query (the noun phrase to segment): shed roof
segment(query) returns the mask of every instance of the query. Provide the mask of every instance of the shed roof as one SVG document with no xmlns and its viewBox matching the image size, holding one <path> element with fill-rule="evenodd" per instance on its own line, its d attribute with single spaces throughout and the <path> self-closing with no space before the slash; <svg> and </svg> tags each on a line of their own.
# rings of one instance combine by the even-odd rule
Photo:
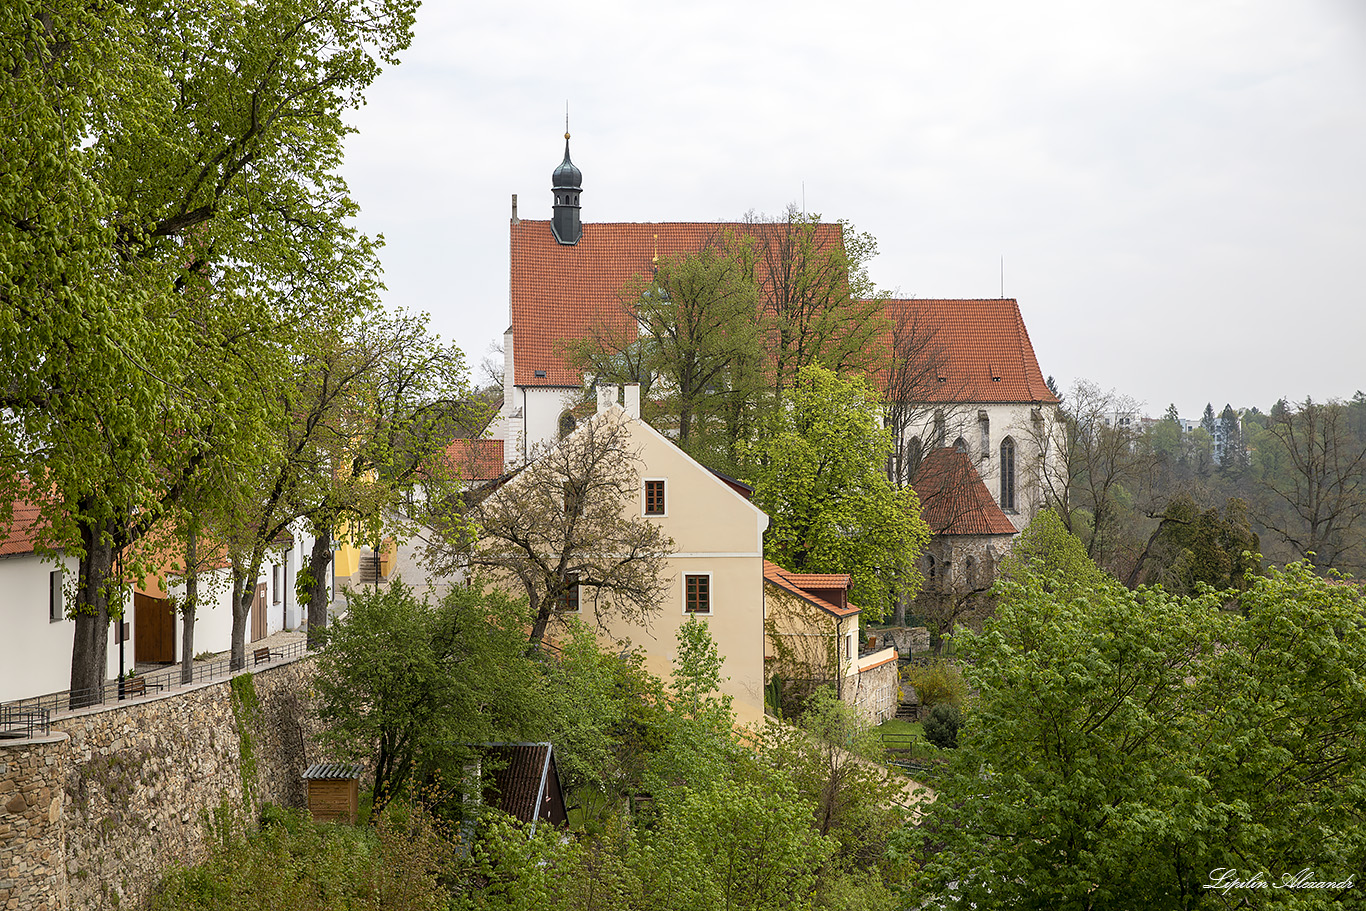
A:
<svg viewBox="0 0 1366 911">
<path fill-rule="evenodd" d="M 852 604 L 842 607 L 815 593 L 811 589 L 849 588 L 850 578 L 848 574 L 816 574 L 808 573 L 798 574 L 790 573 L 775 563 L 764 560 L 764 578 L 765 582 L 802 599 L 835 617 L 842 618 L 858 614 L 862 610 L 857 606 Z"/>
<path fill-rule="evenodd" d="M 340 780 L 359 779 L 362 774 L 362 768 L 358 765 L 343 763 L 316 763 L 307 767 L 302 776 L 305 780 Z"/>
<path fill-rule="evenodd" d="M 563 822 L 556 810 L 562 803 L 557 767 L 555 763 L 552 744 L 548 742 L 486 744 L 481 748 L 490 756 L 502 761 L 502 767 L 493 769 L 491 794 L 486 795 L 487 801 L 523 822 L 534 824 L 539 819 L 549 819 L 553 822 Z"/>
<path fill-rule="evenodd" d="M 33 553 L 38 536 L 48 525 L 41 515 L 41 510 L 37 503 L 22 497 L 16 497 L 13 502 L 10 524 L 0 537 L 0 556 L 20 555 Z"/>
</svg>

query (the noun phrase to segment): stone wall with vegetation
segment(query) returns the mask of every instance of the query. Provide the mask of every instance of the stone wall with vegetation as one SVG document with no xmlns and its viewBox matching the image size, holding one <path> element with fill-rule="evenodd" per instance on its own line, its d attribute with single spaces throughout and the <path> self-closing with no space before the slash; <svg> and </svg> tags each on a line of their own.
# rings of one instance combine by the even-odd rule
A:
<svg viewBox="0 0 1366 911">
<path fill-rule="evenodd" d="M 302 771 L 316 756 L 306 708 L 314 659 L 307 658 L 143 701 L 97 708 L 53 720 L 54 736 L 40 741 L 0 742 L 0 909 L 93 909 L 138 906 L 169 863 L 201 859 L 211 827 L 256 816 L 262 802 L 303 806 Z"/>
</svg>

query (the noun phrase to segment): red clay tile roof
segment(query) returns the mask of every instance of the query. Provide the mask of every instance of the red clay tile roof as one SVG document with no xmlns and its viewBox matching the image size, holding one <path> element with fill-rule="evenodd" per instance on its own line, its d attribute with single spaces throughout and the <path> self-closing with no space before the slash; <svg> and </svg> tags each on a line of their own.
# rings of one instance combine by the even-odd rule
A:
<svg viewBox="0 0 1366 911">
<path fill-rule="evenodd" d="M 939 381 L 928 389 L 924 401 L 952 403 L 1058 403 L 1057 397 L 1049 389 L 1037 361 L 1018 303 L 1013 299 L 941 300 L 888 300 L 886 314 L 892 320 L 915 320 L 927 335 L 941 363 Z"/>
<path fill-rule="evenodd" d="M 814 581 L 813 587 L 819 589 L 841 588 L 840 580 L 843 580 L 843 587 L 848 587 L 850 577 L 846 574 L 799 574 L 789 573 L 777 564 L 764 560 L 764 578 L 766 582 L 797 596 L 835 617 L 843 618 L 860 613 L 861 609 L 851 604 L 846 607 L 841 607 L 813 593 L 799 580 Z"/>
<path fill-rule="evenodd" d="M 623 333 L 635 333 L 636 323 L 622 305 L 621 290 L 632 277 L 650 275 L 654 258 L 695 251 L 725 232 L 752 234 L 764 227 L 739 223 L 584 223 L 582 237 L 576 245 L 561 245 L 554 238 L 549 221 L 524 220 L 511 224 L 510 301 L 516 386 L 580 386 L 580 373 L 563 362 L 563 344 L 584 338 L 598 324 Z M 841 226 L 822 223 L 818 229 L 829 243 L 842 243 Z"/>
<path fill-rule="evenodd" d="M 943 535 L 992 535 L 1015 534 L 1016 529 L 994 500 L 967 453 L 951 448 L 939 448 L 928 451 L 912 483 L 922 505 L 922 515 L 933 533 Z"/>
<path fill-rule="evenodd" d="M 0 556 L 30 554 L 34 552 L 34 546 L 39 534 L 47 525 L 47 521 L 41 518 L 39 505 L 22 498 L 16 498 L 13 504 L 12 518 L 9 526 L 0 538 Z"/>
<path fill-rule="evenodd" d="M 446 447 L 447 464 L 464 480 L 481 482 L 496 479 L 504 473 L 504 441 L 491 439 L 455 439 Z"/>
</svg>

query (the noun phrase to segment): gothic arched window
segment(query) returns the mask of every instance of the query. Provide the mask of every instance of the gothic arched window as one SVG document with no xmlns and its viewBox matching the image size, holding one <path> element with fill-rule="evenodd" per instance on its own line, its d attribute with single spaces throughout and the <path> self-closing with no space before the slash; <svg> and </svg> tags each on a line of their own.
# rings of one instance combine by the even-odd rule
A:
<svg viewBox="0 0 1366 911">
<path fill-rule="evenodd" d="M 558 422 L 558 430 L 561 438 L 565 437 L 574 432 L 577 426 L 576 420 L 571 412 L 567 410 L 560 415 Z"/>
<path fill-rule="evenodd" d="M 1002 442 L 1000 448 L 1000 506 L 1002 510 L 1012 512 L 1016 510 L 1016 476 L 1015 445 L 1011 437 L 1006 437 Z"/>
</svg>

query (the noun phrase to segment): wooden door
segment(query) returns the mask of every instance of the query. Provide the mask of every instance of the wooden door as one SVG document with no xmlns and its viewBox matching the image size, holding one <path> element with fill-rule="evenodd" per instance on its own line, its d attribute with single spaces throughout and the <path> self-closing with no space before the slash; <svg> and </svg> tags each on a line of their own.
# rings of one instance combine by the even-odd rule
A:
<svg viewBox="0 0 1366 911">
<path fill-rule="evenodd" d="M 267 586 L 264 582 L 257 585 L 251 609 L 251 641 L 254 642 L 267 637 L 267 617 L 266 610 Z"/>
<path fill-rule="evenodd" d="M 175 618 L 168 599 L 161 599 L 135 592 L 133 625 L 134 637 L 134 663 L 175 663 Z"/>
</svg>

